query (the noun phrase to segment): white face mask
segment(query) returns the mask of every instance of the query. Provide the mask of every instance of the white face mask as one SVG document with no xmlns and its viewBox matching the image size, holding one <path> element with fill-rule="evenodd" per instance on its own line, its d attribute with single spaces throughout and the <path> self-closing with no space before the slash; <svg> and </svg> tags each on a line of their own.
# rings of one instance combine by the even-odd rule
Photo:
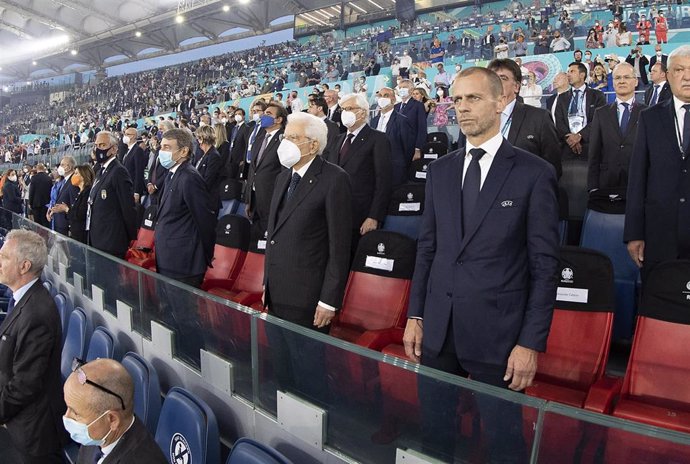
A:
<svg viewBox="0 0 690 464">
<path fill-rule="evenodd" d="M 227 118 L 222 118 L 221 121 L 222 124 L 226 124 L 228 122 Z"/>
<path fill-rule="evenodd" d="M 239 123 L 244 121 L 244 117 L 241 115 L 235 115 L 234 118 L 235 122 L 238 123 Z"/>
<path fill-rule="evenodd" d="M 253 113 L 252 120 L 254 121 L 258 121 L 260 119 L 261 115 L 257 113 L 255 113 L 254 115 Z"/>
<path fill-rule="evenodd" d="M 202 121 L 202 122 L 199 123 L 199 127 L 203 127 L 207 125 L 206 123 Z"/>
<path fill-rule="evenodd" d="M 300 149 L 298 145 L 291 141 L 286 139 L 283 139 L 280 144 L 277 151 L 278 157 L 281 164 L 286 168 L 291 169 L 294 165 L 298 163 L 303 156 Z M 303 142 L 299 145 L 305 143 L 307 142 Z"/>
<path fill-rule="evenodd" d="M 401 88 L 398 90 L 398 94 L 401 98 L 405 98 L 409 96 L 409 89 L 405 88 Z"/>
<path fill-rule="evenodd" d="M 391 103 L 391 99 L 389 98 L 384 98 L 382 97 L 377 99 L 377 105 L 382 109 L 388 107 Z"/>
<path fill-rule="evenodd" d="M 443 98 L 444 96 L 444 91 L 442 89 L 438 89 L 436 93 L 438 97 L 439 97 Z"/>
<path fill-rule="evenodd" d="M 130 141 L 130 137 L 126 135 L 124 137 L 123 135 L 122 141 L 125 145 L 129 145 Z"/>
<path fill-rule="evenodd" d="M 342 111 L 341 116 L 341 122 L 348 128 L 352 127 L 356 122 L 357 118 L 357 117 L 354 112 L 350 111 Z"/>
<path fill-rule="evenodd" d="M 662 52 L 661 51 L 657 51 L 656 54 L 657 57 L 661 57 L 662 56 Z"/>
<path fill-rule="evenodd" d="M 17 176 L 15 175 L 10 175 L 12 176 L 8 176 L 8 179 L 13 182 L 16 182 L 17 180 Z"/>
<path fill-rule="evenodd" d="M 60 165 L 57 169 L 57 173 L 61 176 L 64 177 L 65 175 L 65 169 L 61 166 Z"/>
<path fill-rule="evenodd" d="M 462 66 L 457 65 L 459 66 L 455 66 L 455 68 L 456 72 L 460 72 L 462 68 L 460 67 Z"/>
</svg>

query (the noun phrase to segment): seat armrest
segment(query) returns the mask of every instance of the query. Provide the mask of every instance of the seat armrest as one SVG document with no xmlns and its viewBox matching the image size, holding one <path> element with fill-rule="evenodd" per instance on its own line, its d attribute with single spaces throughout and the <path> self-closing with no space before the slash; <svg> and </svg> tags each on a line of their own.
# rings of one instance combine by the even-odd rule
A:
<svg viewBox="0 0 690 464">
<path fill-rule="evenodd" d="M 242 305 L 250 307 L 253 304 L 261 301 L 262 293 L 251 293 L 244 291 L 240 291 L 242 292 L 238 292 L 233 300 L 238 303 Z"/>
<path fill-rule="evenodd" d="M 386 329 L 367 331 L 360 335 L 356 342 L 357 345 L 368 348 L 373 350 L 380 351 L 387 346 L 393 344 L 402 344 L 404 329 L 400 328 L 390 328 Z"/>
<path fill-rule="evenodd" d="M 230 291 L 235 280 L 225 279 L 205 279 L 202 284 L 201 289 L 204 291 L 209 291 L 210 289 L 219 288 Z"/>
<path fill-rule="evenodd" d="M 616 378 L 604 376 L 591 386 L 585 401 L 584 408 L 586 410 L 606 414 L 610 414 L 614 400 L 620 393 L 623 382 L 622 378 Z"/>
</svg>

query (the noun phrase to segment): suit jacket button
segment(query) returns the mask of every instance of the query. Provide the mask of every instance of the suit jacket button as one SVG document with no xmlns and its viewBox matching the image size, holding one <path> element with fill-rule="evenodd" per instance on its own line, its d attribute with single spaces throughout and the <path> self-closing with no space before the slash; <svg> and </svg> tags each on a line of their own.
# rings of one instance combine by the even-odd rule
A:
<svg viewBox="0 0 690 464">
<path fill-rule="evenodd" d="M 446 295 L 447 297 L 452 298 L 453 295 L 452 292 L 447 292 Z"/>
<path fill-rule="evenodd" d="M 273 240 L 271 240 L 270 244 L 273 245 L 275 245 L 275 241 Z"/>
<path fill-rule="evenodd" d="M 680 198 L 680 202 L 683 203 L 687 200 L 684 198 Z"/>
<path fill-rule="evenodd" d="M 620 145 L 621 150 L 622 149 L 626 147 L 624 145 Z"/>
<path fill-rule="evenodd" d="M 682 169 L 682 173 L 687 173 L 687 169 Z"/>
</svg>

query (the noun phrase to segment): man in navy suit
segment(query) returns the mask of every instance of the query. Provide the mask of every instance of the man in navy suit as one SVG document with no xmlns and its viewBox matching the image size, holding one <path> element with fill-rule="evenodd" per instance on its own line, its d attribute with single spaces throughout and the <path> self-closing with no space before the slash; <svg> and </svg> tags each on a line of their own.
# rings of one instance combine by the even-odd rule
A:
<svg viewBox="0 0 690 464">
<path fill-rule="evenodd" d="M 395 187 L 405 183 L 414 152 L 416 139 L 409 118 L 395 109 L 395 93 L 392 88 L 384 87 L 377 92 L 378 96 L 377 102 L 381 112 L 370 123 L 372 127 L 386 134 L 390 142 L 392 159 L 392 185 Z"/>
<path fill-rule="evenodd" d="M 506 102 L 500 77 L 484 68 L 473 67 L 461 72 L 451 88 L 460 127 L 467 138 L 466 146 L 430 164 L 427 174 L 425 207 L 418 242 L 418 249 L 404 339 L 406 354 L 424 365 L 518 392 L 531 385 L 537 366 L 537 353 L 545 350 L 556 293 L 555 275 L 559 256 L 557 181 L 554 166 L 537 156 L 510 145 L 500 134 L 500 117 Z M 486 433 L 491 462 L 525 462 L 527 455 L 522 438 L 521 406 L 482 395 L 476 398 Z M 419 391 L 422 408 L 425 447 L 452 455 L 456 428 L 453 423 L 458 400 L 457 393 L 435 383 L 420 381 Z"/>
<path fill-rule="evenodd" d="M 405 79 L 399 85 L 398 93 L 401 98 L 401 103 L 396 104 L 395 110 L 406 116 L 410 122 L 412 132 L 415 136 L 415 148 L 414 159 L 421 158 L 421 150 L 426 142 L 427 132 L 427 115 L 425 109 L 424 104 L 414 99 L 411 95 L 414 88 L 412 81 Z"/>
<path fill-rule="evenodd" d="M 643 282 L 651 269 L 657 264 L 665 260 L 690 259 L 690 160 L 688 156 L 690 152 L 690 45 L 682 45 L 670 54 L 668 62 L 668 79 L 673 95 L 672 99 L 651 107 L 640 114 L 637 136 L 630 163 L 628 182 L 624 238 L 631 256 L 637 265 L 641 267 Z"/>
<path fill-rule="evenodd" d="M 61 161 L 58 170 L 58 174 L 62 170 L 65 181 L 57 196 L 56 205 L 64 204 L 70 207 L 76 199 L 79 193 L 79 188 L 71 184 L 71 176 L 73 175 L 76 165 L 75 159 L 71 156 L 64 156 Z M 60 212 L 54 212 L 49 211 L 49 220 L 51 217 L 54 221 L 54 230 L 66 236 L 69 236 L 69 224 L 66 213 Z"/>
<path fill-rule="evenodd" d="M 139 145 L 137 138 L 138 133 L 136 127 L 128 127 L 125 131 L 124 136 L 122 141 L 127 147 L 123 157 L 122 162 L 128 172 L 133 184 L 135 202 L 138 204 L 142 195 L 146 194 L 145 173 L 148 158 L 143 150 Z"/>
</svg>

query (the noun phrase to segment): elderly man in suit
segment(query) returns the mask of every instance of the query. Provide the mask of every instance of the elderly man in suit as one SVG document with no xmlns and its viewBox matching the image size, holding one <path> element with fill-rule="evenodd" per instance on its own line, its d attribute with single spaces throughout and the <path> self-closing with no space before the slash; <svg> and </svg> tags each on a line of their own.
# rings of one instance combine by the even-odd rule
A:
<svg viewBox="0 0 690 464">
<path fill-rule="evenodd" d="M 531 385 L 537 366 L 537 353 L 545 350 L 556 293 L 555 275 L 559 255 L 557 182 L 554 167 L 541 158 L 511 145 L 500 134 L 501 116 L 505 103 L 501 79 L 489 69 L 474 67 L 461 72 L 451 88 L 460 127 L 467 138 L 466 146 L 429 164 L 426 183 L 426 201 L 420 232 L 404 341 L 406 355 L 424 365 L 500 387 L 520 391 Z M 487 439 L 491 462 L 525 462 L 527 455 L 522 436 L 521 406 L 481 395 L 477 399 Z M 419 381 L 419 393 L 422 404 L 424 442 L 430 449 L 444 452 L 443 459 L 452 456 L 457 427 L 454 423 L 458 394 L 434 382 Z"/>
<path fill-rule="evenodd" d="M 516 100 L 522 80 L 522 73 L 519 65 L 513 59 L 495 59 L 489 63 L 488 68 L 496 73 L 502 81 L 504 94 L 506 98 L 506 105 L 501 115 L 501 134 L 512 145 L 532 153 L 544 159 L 553 165 L 559 178 L 561 173 L 560 147 L 554 124 L 548 111 L 525 104 Z"/>
<path fill-rule="evenodd" d="M 393 89 L 386 87 L 382 87 L 377 93 L 378 97 L 377 102 L 380 112 L 371 122 L 371 127 L 375 128 L 379 131 L 384 132 L 388 138 L 391 147 L 392 163 L 393 170 L 392 175 L 392 186 L 396 187 L 405 183 L 407 179 L 410 166 L 414 154 L 416 137 L 412 129 L 412 125 L 410 119 L 395 109 L 395 93 Z"/>
<path fill-rule="evenodd" d="M 421 151 L 425 144 L 428 132 L 427 123 L 427 115 L 425 109 L 424 104 L 412 98 L 412 92 L 414 88 L 413 82 L 408 79 L 403 79 L 398 86 L 398 93 L 401 99 L 400 103 L 396 104 L 395 110 L 407 117 L 411 126 L 411 130 L 415 137 L 414 145 L 415 149 L 414 158 L 416 159 L 421 158 Z"/>
<path fill-rule="evenodd" d="M 122 163 L 127 170 L 133 183 L 134 197 L 136 204 L 140 201 L 141 196 L 146 194 L 145 171 L 148 160 L 148 158 L 143 150 L 140 146 L 137 140 L 138 134 L 136 127 L 129 127 L 125 129 L 122 141 L 127 148 L 122 159 Z"/>
<path fill-rule="evenodd" d="M 130 375 L 123 365 L 113 359 L 100 359 L 84 364 L 76 358 L 74 364 L 74 371 L 68 378 L 64 386 L 64 397 L 67 409 L 63 419 L 65 427 L 72 433 L 73 440 L 81 445 L 76 464 L 111 463 L 152 464 L 166 464 L 167 461 L 160 448 L 142 421 L 134 415 L 134 383 Z M 88 432 L 88 438 L 79 432 L 85 426 Z"/>
<path fill-rule="evenodd" d="M 35 232 L 25 230 L 14 230 L 9 232 L 0 251 L 0 282 L 12 290 L 13 296 L 8 309 L 8 314 L 0 326 L 0 422 L 9 436 L 13 449 L 4 449 L 2 461 L 29 464 L 40 464 L 63 463 L 62 450 L 68 439 L 62 427 L 61 415 L 65 409 L 61 391 L 62 380 L 60 371 L 62 343 L 61 325 L 54 301 L 42 284 L 40 277 L 47 260 L 47 251 L 45 241 Z"/>
<path fill-rule="evenodd" d="M 666 64 L 659 62 L 653 65 L 650 70 L 650 78 L 653 84 L 644 92 L 644 101 L 646 106 L 653 106 L 659 103 L 664 102 L 672 98 L 672 93 L 669 85 L 667 81 L 667 69 Z"/>
<path fill-rule="evenodd" d="M 51 178 L 46 171 L 45 164 L 39 163 L 36 167 L 36 173 L 31 179 L 29 186 L 29 205 L 34 218 L 34 221 L 43 226 L 49 228 L 50 224 L 48 220 L 48 210 L 47 206 L 50 201 L 50 196 L 53 183 Z M 66 181 L 62 187 L 65 188 Z"/>
<path fill-rule="evenodd" d="M 590 133 L 589 155 L 588 188 L 590 195 L 596 196 L 599 190 L 607 197 L 611 195 L 618 195 L 621 200 L 625 198 L 627 188 L 629 163 L 637 130 L 637 125 L 640 113 L 647 106 L 635 102 L 635 91 L 637 80 L 634 69 L 627 63 L 620 63 L 613 71 L 613 78 L 616 102 L 599 108 L 595 112 Z"/>
<path fill-rule="evenodd" d="M 651 268 L 660 262 L 677 259 L 690 259 L 690 173 L 690 45 L 681 45 L 669 55 L 668 77 L 673 95 L 672 99 L 656 105 L 641 113 L 629 171 L 624 238 L 631 256 L 637 265 L 641 267 L 643 284 Z"/>
<path fill-rule="evenodd" d="M 76 161 L 72 156 L 64 156 L 61 160 L 57 173 L 62 175 L 65 181 L 57 196 L 56 205 L 64 204 L 69 207 L 74 203 L 79 193 L 79 188 L 71 184 L 71 176 L 75 173 Z M 47 216 L 48 220 L 53 219 L 54 230 L 66 236 L 69 236 L 69 224 L 66 213 L 60 212 L 49 211 Z"/>
</svg>

